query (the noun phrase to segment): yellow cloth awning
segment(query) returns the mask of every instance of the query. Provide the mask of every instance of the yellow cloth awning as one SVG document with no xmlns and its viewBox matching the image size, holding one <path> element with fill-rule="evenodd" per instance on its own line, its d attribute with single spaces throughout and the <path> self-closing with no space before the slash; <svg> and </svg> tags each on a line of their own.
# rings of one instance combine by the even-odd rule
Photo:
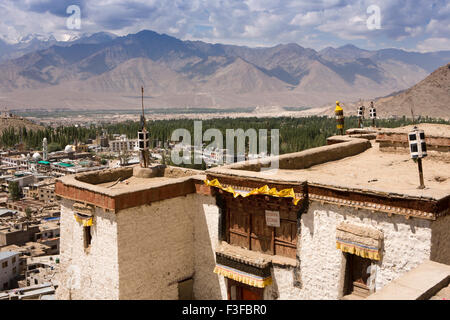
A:
<svg viewBox="0 0 450 320">
<path fill-rule="evenodd" d="M 218 264 L 217 264 L 214 270 L 214 273 L 218 274 L 233 280 L 249 285 L 254 287 L 263 288 L 271 284 L 272 284 L 272 279 L 270 276 L 265 278 L 255 275 L 244 272 L 240 270 Z"/>
<path fill-rule="evenodd" d="M 366 258 L 374 260 L 381 260 L 381 252 L 383 235 L 381 231 L 371 227 L 344 222 L 341 222 L 336 229 L 336 248 L 344 252 L 357 255 Z"/>
<path fill-rule="evenodd" d="M 74 214 L 75 220 L 79 223 L 81 223 L 84 227 L 91 226 L 92 226 L 93 222 L 92 216 L 88 217 L 80 215 L 81 214 Z"/>
<path fill-rule="evenodd" d="M 364 248 L 354 244 L 350 244 L 344 243 L 337 241 L 336 248 L 342 250 L 340 251 L 345 252 L 356 255 L 373 260 L 380 260 L 380 254 L 378 250 L 379 249 L 374 249 Z"/>
<path fill-rule="evenodd" d="M 239 196 L 246 197 L 253 195 L 267 195 L 277 197 L 286 197 L 293 198 L 293 202 L 296 206 L 301 199 L 296 197 L 295 193 L 293 188 L 288 189 L 284 189 L 280 191 L 277 191 L 276 188 L 270 188 L 266 185 L 259 188 L 254 189 L 247 193 L 241 193 L 234 190 L 231 186 L 227 187 L 223 187 L 217 179 L 211 180 L 213 181 L 205 180 L 204 183 L 208 186 L 215 187 L 227 192 L 232 193 L 235 198 Z"/>
</svg>

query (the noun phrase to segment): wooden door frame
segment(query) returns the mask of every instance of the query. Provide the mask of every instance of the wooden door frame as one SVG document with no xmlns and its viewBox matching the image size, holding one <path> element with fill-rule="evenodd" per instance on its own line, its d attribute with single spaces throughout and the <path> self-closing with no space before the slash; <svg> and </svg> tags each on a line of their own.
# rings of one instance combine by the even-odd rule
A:
<svg viewBox="0 0 450 320">
<path fill-rule="evenodd" d="M 259 296 L 261 300 L 264 300 L 264 288 L 259 288 L 247 285 L 243 283 L 230 279 L 227 278 L 227 296 L 228 300 L 231 300 L 231 287 L 234 286 L 236 287 L 236 300 L 242 300 L 242 293 L 237 289 L 240 288 L 244 288 L 250 291 L 251 291 Z"/>
<path fill-rule="evenodd" d="M 354 263 L 353 265 L 355 257 L 356 258 L 369 260 L 371 267 L 374 263 L 374 261 L 370 259 L 361 257 L 357 255 L 345 252 L 344 251 L 345 265 L 344 283 L 343 286 L 343 296 L 348 295 L 352 293 L 354 285 L 353 281 L 354 269 L 353 271 Z"/>
</svg>

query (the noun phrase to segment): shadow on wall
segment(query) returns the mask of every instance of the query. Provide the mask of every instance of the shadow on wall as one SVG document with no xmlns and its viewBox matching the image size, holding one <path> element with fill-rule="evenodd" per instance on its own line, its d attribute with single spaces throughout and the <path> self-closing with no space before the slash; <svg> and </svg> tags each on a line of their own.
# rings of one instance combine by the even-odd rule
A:
<svg viewBox="0 0 450 320">
<path fill-rule="evenodd" d="M 201 195 L 197 195 L 201 197 L 197 203 L 197 207 L 194 213 L 194 268 L 195 272 L 194 279 L 194 299 L 211 300 L 221 300 L 225 298 L 222 293 L 222 289 L 220 281 L 220 276 L 213 272 L 216 264 L 215 255 L 215 247 L 219 242 L 218 236 L 219 214 L 216 204 L 215 198 Z"/>
<path fill-rule="evenodd" d="M 274 300 L 278 299 L 280 295 L 278 286 L 274 272 L 274 270 L 272 267 L 271 272 L 272 280 L 272 284 L 267 288 L 270 290 L 265 290 L 264 299 L 265 300 Z"/>
<path fill-rule="evenodd" d="M 449 231 L 450 221 L 450 215 L 446 215 L 448 216 L 441 217 L 431 223 L 431 247 L 430 260 L 433 261 L 445 264 L 450 265 L 450 235 Z"/>
<path fill-rule="evenodd" d="M 302 228 L 302 233 L 306 228 L 309 232 L 311 237 L 315 236 L 314 235 L 314 209 L 311 209 L 301 216 L 301 221 L 302 221 L 305 228 Z M 301 233 L 299 236 L 301 237 Z"/>
</svg>

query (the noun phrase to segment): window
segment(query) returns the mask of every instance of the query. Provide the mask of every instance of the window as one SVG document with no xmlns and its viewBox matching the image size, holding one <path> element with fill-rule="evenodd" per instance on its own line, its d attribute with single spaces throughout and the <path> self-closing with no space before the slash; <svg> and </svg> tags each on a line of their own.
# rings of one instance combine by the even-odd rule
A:
<svg viewBox="0 0 450 320">
<path fill-rule="evenodd" d="M 16 257 L 13 257 L 12 259 L 12 263 L 13 265 L 16 261 Z"/>
<path fill-rule="evenodd" d="M 13 271 L 14 274 L 17 273 L 17 268 L 15 267 L 14 266 Z"/>
<path fill-rule="evenodd" d="M 3 289 L 6 290 L 8 289 L 8 282 L 5 282 L 3 285 Z"/>
<path fill-rule="evenodd" d="M 86 249 L 90 247 L 92 238 L 91 231 L 91 227 L 89 226 L 85 226 L 84 228 L 83 226 L 84 238 L 84 248 Z"/>
<path fill-rule="evenodd" d="M 5 260 L 2 264 L 2 268 L 6 268 L 8 266 L 8 262 L 6 261 Z"/>
<path fill-rule="evenodd" d="M 270 209 L 279 212 L 280 220 L 280 227 L 274 227 L 268 226 L 266 222 L 266 212 L 265 208 L 259 207 L 248 199 L 242 200 L 242 206 L 237 206 L 235 200 L 231 199 L 227 202 L 227 215 L 226 219 L 227 231 L 227 242 L 232 245 L 240 246 L 249 250 L 256 251 L 272 255 L 279 255 L 291 258 L 296 258 L 297 246 L 297 209 L 289 206 L 290 199 L 282 200 L 278 209 Z"/>
</svg>

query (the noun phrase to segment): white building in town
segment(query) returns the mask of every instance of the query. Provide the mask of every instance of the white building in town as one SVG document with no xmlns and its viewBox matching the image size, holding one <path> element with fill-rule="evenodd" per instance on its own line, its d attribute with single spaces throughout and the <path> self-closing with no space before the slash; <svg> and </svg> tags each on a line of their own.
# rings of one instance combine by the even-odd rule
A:
<svg viewBox="0 0 450 320">
<path fill-rule="evenodd" d="M 110 150 L 113 152 L 133 151 L 137 151 L 138 149 L 138 140 L 136 139 L 130 139 L 121 137 L 120 139 L 115 140 L 111 140 L 109 143 Z"/>
<path fill-rule="evenodd" d="M 16 278 L 19 274 L 19 259 L 20 253 L 11 251 L 0 252 L 0 290 L 7 290 L 11 288 Z"/>
</svg>

